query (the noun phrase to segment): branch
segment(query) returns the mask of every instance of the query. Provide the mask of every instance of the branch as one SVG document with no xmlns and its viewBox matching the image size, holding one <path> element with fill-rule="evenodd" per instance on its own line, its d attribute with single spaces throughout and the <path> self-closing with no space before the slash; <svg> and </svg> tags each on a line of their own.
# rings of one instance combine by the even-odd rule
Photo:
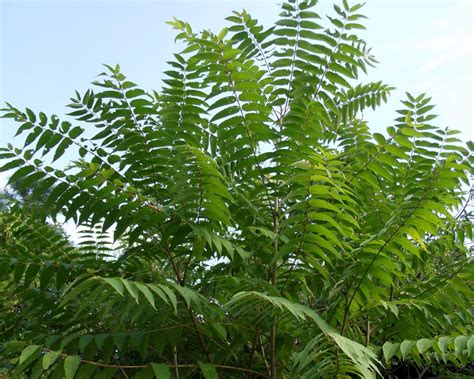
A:
<svg viewBox="0 0 474 379">
<path fill-rule="evenodd" d="M 452 274 L 447 277 L 440 282 L 426 289 L 414 297 L 413 299 L 420 297 L 430 291 L 435 289 L 440 286 L 444 284 L 448 281 L 454 277 L 462 270 L 464 266 L 462 266 Z"/>
<path fill-rule="evenodd" d="M 369 272 L 375 262 L 387 245 L 404 225 L 413 214 L 420 204 L 425 197 L 426 193 L 421 197 L 420 197 L 415 206 L 411 210 L 408 214 L 403 220 L 395 229 L 386 240 L 376 253 L 359 280 L 353 293 L 346 305 L 344 312 L 344 316 L 341 328 L 341 335 L 343 335 L 347 320 L 347 316 L 351 305 L 359 289 Z"/>
<path fill-rule="evenodd" d="M 116 365 L 100 363 L 88 360 L 80 359 L 81 363 L 89 364 L 94 365 L 100 367 L 108 368 L 127 369 L 135 369 L 146 368 L 150 365 Z M 244 368 L 232 366 L 224 365 L 213 365 L 214 368 L 235 371 L 254 374 L 258 376 L 263 378 L 267 378 L 268 376 L 260 372 Z M 199 366 L 194 364 L 166 364 L 171 368 L 199 368 Z M 42 348 L 43 351 L 47 352 L 52 351 L 56 351 L 46 348 Z M 68 354 L 60 353 L 60 356 L 64 358 L 68 356 Z"/>
</svg>

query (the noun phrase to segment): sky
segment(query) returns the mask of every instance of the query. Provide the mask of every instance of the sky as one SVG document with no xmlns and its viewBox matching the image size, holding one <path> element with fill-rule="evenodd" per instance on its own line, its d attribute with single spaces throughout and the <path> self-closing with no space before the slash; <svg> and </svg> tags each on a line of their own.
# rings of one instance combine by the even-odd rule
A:
<svg viewBox="0 0 474 379">
<path fill-rule="evenodd" d="M 175 32 L 165 22 L 175 17 L 190 23 L 196 31 L 207 29 L 218 31 L 229 24 L 223 19 L 233 11 L 245 9 L 265 25 L 271 26 L 279 12 L 278 2 L 267 0 L 241 1 L 181 0 L 168 1 L 154 0 L 129 1 L 121 0 L 82 1 L 54 0 L 0 0 L 0 103 L 7 101 L 20 108 L 26 107 L 49 114 L 64 115 L 67 111 L 66 105 L 76 89 L 83 93 L 102 70 L 101 64 L 120 64 L 127 77 L 146 89 L 159 89 L 161 85 L 161 72 L 167 68 L 166 63 L 179 48 L 174 42 Z M 367 30 L 361 33 L 380 63 L 367 77 L 361 77 L 361 82 L 381 80 L 397 88 L 388 103 L 375 112 L 363 114 L 375 131 L 380 131 L 391 125 L 406 91 L 415 95 L 424 92 L 432 96 L 436 113 L 441 116 L 436 120 L 439 126 L 461 130 L 463 139 L 474 139 L 473 114 L 473 30 L 472 26 L 474 1 L 468 0 L 368 0 L 361 12 L 370 18 L 365 23 Z M 9 120 L 0 120 L 0 146 L 12 143 L 21 146 L 21 140 L 13 140 L 17 125 Z M 321 15 L 333 14 L 332 0 L 321 0 L 315 10 Z M 0 186 L 5 184 L 7 174 L 0 172 Z"/>
</svg>

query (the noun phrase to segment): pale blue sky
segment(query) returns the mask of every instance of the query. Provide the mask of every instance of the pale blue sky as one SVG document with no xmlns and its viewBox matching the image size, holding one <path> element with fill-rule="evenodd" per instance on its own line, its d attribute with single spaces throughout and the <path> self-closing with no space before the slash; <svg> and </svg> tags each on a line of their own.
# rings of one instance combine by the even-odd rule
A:
<svg viewBox="0 0 474 379">
<path fill-rule="evenodd" d="M 233 10 L 245 9 L 266 25 L 271 25 L 279 11 L 278 2 L 269 0 L 241 1 L 180 0 L 170 1 L 117 1 L 111 0 L 91 1 L 0 0 L 1 50 L 0 103 L 7 101 L 21 108 L 28 106 L 34 110 L 61 115 L 67 111 L 65 105 L 76 89 L 82 92 L 102 69 L 101 63 L 121 64 L 124 73 L 132 80 L 147 89 L 160 89 L 161 72 L 166 68 L 166 62 L 177 48 L 174 42 L 174 31 L 164 22 L 175 17 L 190 22 L 196 30 L 209 29 L 218 30 L 227 25 L 224 19 Z M 398 88 L 389 103 L 373 114 L 364 114 L 374 129 L 380 130 L 391 124 L 405 91 L 415 94 L 423 92 L 430 94 L 437 105 L 438 125 L 462 130 L 464 139 L 474 139 L 473 122 L 473 0 L 369 0 L 361 12 L 370 18 L 365 22 L 368 30 L 362 33 L 381 64 L 360 81 L 381 80 Z M 0 146 L 11 142 L 16 126 L 9 121 L 0 120 Z M 332 0 L 321 0 L 317 10 L 321 15 L 332 13 Z"/>
</svg>

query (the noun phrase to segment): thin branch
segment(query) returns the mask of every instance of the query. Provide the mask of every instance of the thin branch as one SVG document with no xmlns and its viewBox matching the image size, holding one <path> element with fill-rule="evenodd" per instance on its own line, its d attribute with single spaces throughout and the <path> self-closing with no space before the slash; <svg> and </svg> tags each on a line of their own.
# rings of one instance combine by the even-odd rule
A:
<svg viewBox="0 0 474 379">
<path fill-rule="evenodd" d="M 428 292 L 433 290 L 439 287 L 444 284 L 451 279 L 457 275 L 464 267 L 465 266 L 461 266 L 460 268 L 450 275 L 444 279 L 440 282 L 426 289 L 420 293 L 415 296 L 414 299 L 420 297 Z"/>
<path fill-rule="evenodd" d="M 259 343 L 262 356 L 264 360 L 265 365 L 267 369 L 267 373 L 269 378 L 271 378 L 272 373 L 270 365 L 269 365 L 267 360 L 265 351 L 262 338 L 262 336 L 260 333 L 259 338 Z"/>
<path fill-rule="evenodd" d="M 398 225 L 385 241 L 383 245 L 379 249 L 370 262 L 357 284 L 354 291 L 347 304 L 344 311 L 344 315 L 341 330 L 342 335 L 346 326 L 348 313 L 351 305 L 359 289 L 369 272 L 375 262 L 385 248 L 389 243 L 396 235 L 399 231 L 405 224 L 413 214 L 420 204 L 425 197 L 426 194 L 419 198 L 416 204 L 405 217 L 402 222 Z"/>
<path fill-rule="evenodd" d="M 295 18 L 297 23 L 296 30 L 295 43 L 293 49 L 291 61 L 290 76 L 288 82 L 288 84 L 286 100 L 280 115 L 280 120 L 284 119 L 289 108 L 290 94 L 291 87 L 294 79 L 294 74 L 296 66 L 297 50 L 298 52 L 301 26 L 300 24 L 301 20 L 300 12 L 299 1 L 297 0 L 295 4 L 295 8 L 297 12 Z"/>
<path fill-rule="evenodd" d="M 260 329 L 259 325 L 257 325 L 252 343 L 251 350 L 250 349 L 249 359 L 247 367 L 249 369 L 251 369 L 253 365 L 253 360 L 255 352 L 257 346 L 257 342 L 260 334 Z M 251 375 L 247 375 L 247 379 L 249 379 Z"/>
<path fill-rule="evenodd" d="M 268 182 L 265 176 L 262 168 L 258 160 L 257 155 L 257 149 L 251 135 L 249 127 L 247 123 L 247 119 L 246 117 L 235 88 L 235 82 L 231 77 L 230 72 L 226 64 L 224 72 L 229 76 L 229 83 L 232 89 L 232 92 L 237 104 L 246 132 L 250 145 L 252 152 L 253 157 L 258 171 L 269 205 L 274 221 L 277 216 L 271 200 L 269 191 L 267 186 Z"/>
<path fill-rule="evenodd" d="M 153 161 L 153 157 L 151 151 L 149 147 L 149 143 L 144 132 L 140 126 L 134 111 L 126 95 L 121 81 L 114 72 L 114 77 L 118 83 L 119 89 L 126 104 L 128 109 L 129 109 L 134 123 L 140 134 L 143 140 L 146 151 L 150 160 L 150 167 L 152 172 L 153 182 L 153 187 L 154 189 L 156 202 L 159 202 L 158 187 L 157 175 L 155 165 Z"/>
<path fill-rule="evenodd" d="M 179 379 L 180 377 L 178 365 L 178 358 L 176 345 L 174 345 L 173 348 L 173 355 L 174 365 L 175 379 Z"/>
<path fill-rule="evenodd" d="M 306 200 L 305 217 L 303 226 L 303 230 L 301 236 L 296 252 L 294 259 L 291 266 L 286 273 L 287 277 L 280 291 L 280 294 L 284 290 L 289 281 L 291 272 L 293 271 L 296 266 L 298 258 L 302 248 L 307 231 L 309 221 L 310 201 L 310 189 L 313 183 L 311 179 L 311 173 L 309 173 L 308 178 L 308 190 L 306 194 Z"/>
<path fill-rule="evenodd" d="M 426 366 L 425 366 L 421 372 L 418 377 L 418 379 L 422 379 L 425 373 L 429 370 L 430 366 L 428 365 Z"/>
</svg>

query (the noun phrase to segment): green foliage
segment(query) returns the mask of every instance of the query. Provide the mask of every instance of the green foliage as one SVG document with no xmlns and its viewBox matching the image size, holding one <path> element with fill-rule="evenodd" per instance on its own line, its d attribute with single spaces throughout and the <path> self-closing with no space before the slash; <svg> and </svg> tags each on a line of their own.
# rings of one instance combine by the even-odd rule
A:
<svg viewBox="0 0 474 379">
<path fill-rule="evenodd" d="M 462 199 L 472 171 L 472 143 L 465 147 L 454 130 L 436 127 L 429 97 L 408 95 L 396 121 L 383 134 L 371 132 L 361 113 L 384 103 L 393 88 L 381 82 L 359 83 L 359 77 L 376 62 L 365 42 L 354 33 L 364 27 L 359 4 L 336 6 L 327 23 L 318 15 L 315 0 L 283 2 L 279 20 L 268 30 L 244 11 L 228 16 L 229 26 L 220 32 L 195 33 L 187 23 L 177 20 L 170 22 L 186 47 L 170 61 L 160 92 L 147 93 L 127 79 L 118 66 L 106 66 L 94 88 L 72 98 L 67 120 L 7 105 L 2 116 L 19 123 L 18 134 L 26 135 L 22 149 L 10 145 L 0 150 L 1 171 L 11 171 L 10 182 L 27 191 L 23 201 L 11 201 L 0 213 L 0 295 L 7 300 L 0 309 L 0 361 L 15 377 L 96 378 L 304 378 L 390 375 L 402 361 L 422 372 L 442 373 L 448 365 L 464 371 L 473 366 L 474 340 L 472 334 L 474 264 L 468 246 L 472 238 L 472 225 Z M 72 221 L 81 229 L 79 240 L 72 243 L 50 223 Z M 74 157 L 65 168 L 60 162 Z"/>
</svg>

